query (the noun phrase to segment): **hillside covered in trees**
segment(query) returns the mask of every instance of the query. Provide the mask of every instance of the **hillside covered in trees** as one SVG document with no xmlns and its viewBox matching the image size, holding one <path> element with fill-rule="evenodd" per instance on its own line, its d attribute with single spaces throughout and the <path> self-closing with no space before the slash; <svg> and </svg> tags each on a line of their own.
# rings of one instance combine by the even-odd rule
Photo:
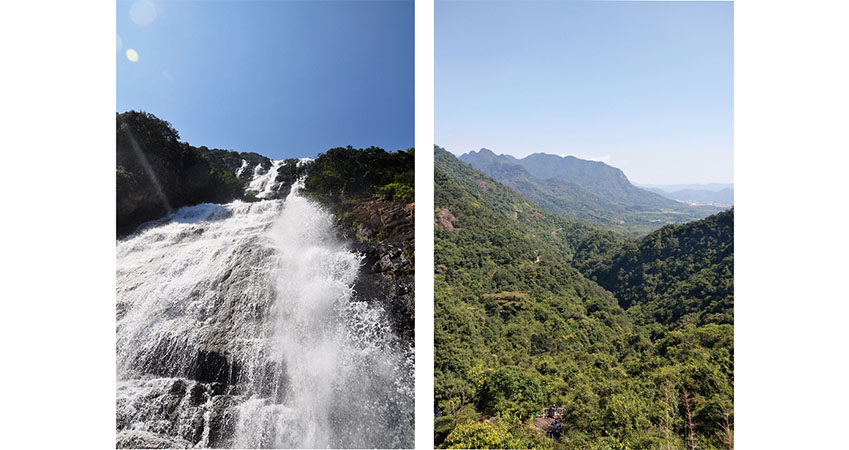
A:
<svg viewBox="0 0 849 450">
<path fill-rule="evenodd" d="M 547 212 L 504 185 L 437 147 L 435 153 L 435 406 L 440 413 L 435 420 L 435 445 L 442 448 L 726 448 L 733 442 L 733 287 L 731 276 L 733 211 L 684 225 L 666 227 L 642 239 L 625 238 L 610 231 Z M 564 427 L 560 441 L 548 437 L 532 420 L 556 403 Z"/>
<path fill-rule="evenodd" d="M 206 202 L 224 203 L 237 199 L 247 199 L 243 181 L 238 180 L 233 172 L 210 161 L 201 150 L 181 141 L 178 132 L 167 122 L 145 112 L 130 111 L 117 115 L 117 133 L 116 137 L 117 231 L 118 237 L 130 233 L 140 224 L 163 216 L 182 206 Z"/>
<path fill-rule="evenodd" d="M 578 265 L 594 280 L 614 294 L 636 323 L 643 325 L 655 325 L 668 330 L 688 323 L 703 325 L 710 323 L 733 324 L 733 208 L 698 221 L 667 226 L 639 240 L 629 240 L 606 260 L 578 261 Z"/>
</svg>

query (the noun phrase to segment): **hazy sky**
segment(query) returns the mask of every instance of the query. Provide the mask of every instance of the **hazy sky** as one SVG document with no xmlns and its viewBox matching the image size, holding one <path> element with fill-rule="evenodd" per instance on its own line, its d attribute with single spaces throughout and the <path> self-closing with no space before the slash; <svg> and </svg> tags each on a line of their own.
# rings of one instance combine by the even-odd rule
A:
<svg viewBox="0 0 849 450">
<path fill-rule="evenodd" d="M 355 147 L 379 146 L 389 150 L 414 147 L 414 18 L 412 1 L 338 1 L 316 2 L 290 1 L 141 1 L 117 3 L 117 111 L 144 110 L 172 123 L 183 139 L 194 145 L 258 152 L 273 158 L 313 156 L 332 147 L 351 145 Z"/>
<path fill-rule="evenodd" d="M 622 169 L 632 182 L 653 184 L 733 182 L 733 8 L 731 2 L 644 2 L 534 1 L 518 2 L 436 1 L 435 13 L 435 143 L 458 155 L 482 147 L 519 157 L 540 152 L 600 160 Z"/>
</svg>

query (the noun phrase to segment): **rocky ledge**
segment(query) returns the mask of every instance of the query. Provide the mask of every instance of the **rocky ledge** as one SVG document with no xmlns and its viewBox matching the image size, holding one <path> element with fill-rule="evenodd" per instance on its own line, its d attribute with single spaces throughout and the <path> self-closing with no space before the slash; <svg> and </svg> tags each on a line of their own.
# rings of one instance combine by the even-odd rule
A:
<svg viewBox="0 0 849 450">
<path fill-rule="evenodd" d="M 399 336 L 411 343 L 413 338 L 415 302 L 414 289 L 414 204 L 372 199 L 364 201 L 323 201 L 337 219 L 337 227 L 346 239 L 352 242 L 352 250 L 364 255 L 364 262 L 359 276 L 354 288 L 358 296 L 367 301 L 380 300 L 390 317 Z"/>
</svg>

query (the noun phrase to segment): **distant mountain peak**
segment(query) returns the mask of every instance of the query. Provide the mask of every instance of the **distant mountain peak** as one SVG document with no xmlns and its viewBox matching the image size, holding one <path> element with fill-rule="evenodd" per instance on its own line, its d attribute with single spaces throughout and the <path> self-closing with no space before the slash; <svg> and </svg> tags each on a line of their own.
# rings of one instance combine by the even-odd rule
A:
<svg viewBox="0 0 849 450">
<path fill-rule="evenodd" d="M 484 159 L 488 164 L 516 164 L 522 166 L 533 176 L 542 180 L 554 178 L 587 186 L 608 182 L 619 184 L 623 189 L 631 189 L 635 188 L 620 169 L 599 161 L 582 159 L 572 155 L 558 155 L 540 152 L 536 152 L 521 158 L 505 154 L 497 155 L 491 150 L 484 148 L 477 152 L 470 152 L 462 155 L 458 158 L 473 165 L 482 164 Z"/>
<path fill-rule="evenodd" d="M 491 176 L 497 180 L 517 190 L 537 204 L 554 212 L 576 218 L 604 224 L 629 224 L 632 228 L 645 230 L 658 228 L 664 224 L 704 217 L 711 211 L 697 211 L 686 205 L 666 196 L 634 186 L 620 169 L 601 161 L 587 160 L 571 155 L 564 156 L 537 152 L 519 159 L 507 154 L 496 155 L 491 149 L 484 149 L 463 154 L 458 159 Z"/>
</svg>

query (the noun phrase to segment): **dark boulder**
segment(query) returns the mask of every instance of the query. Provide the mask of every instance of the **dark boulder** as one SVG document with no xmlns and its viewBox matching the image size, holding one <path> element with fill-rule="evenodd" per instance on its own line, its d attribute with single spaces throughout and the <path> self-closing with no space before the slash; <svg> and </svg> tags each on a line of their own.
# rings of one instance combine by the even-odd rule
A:
<svg viewBox="0 0 849 450">
<path fill-rule="evenodd" d="M 232 397 L 223 395 L 212 398 L 209 420 L 209 439 L 208 446 L 212 448 L 228 447 L 234 435 L 237 423 L 237 412 L 234 407 Z"/>
</svg>

